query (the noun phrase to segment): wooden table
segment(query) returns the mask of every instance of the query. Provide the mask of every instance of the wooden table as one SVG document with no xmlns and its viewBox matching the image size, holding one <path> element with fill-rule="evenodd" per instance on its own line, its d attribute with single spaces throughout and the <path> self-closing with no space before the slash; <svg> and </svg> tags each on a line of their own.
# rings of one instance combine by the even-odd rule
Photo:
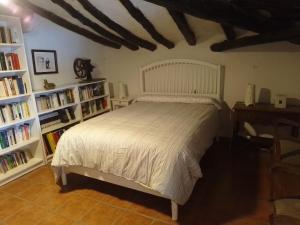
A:
<svg viewBox="0 0 300 225">
<path fill-rule="evenodd" d="M 236 137 L 239 131 L 240 126 L 243 122 L 247 121 L 251 124 L 270 125 L 274 126 L 277 119 L 282 118 L 292 120 L 300 123 L 300 106 L 288 106 L 286 109 L 276 108 L 271 104 L 265 104 L 259 103 L 252 106 L 247 106 L 242 102 L 238 102 L 233 106 L 234 116 L 234 137 Z"/>
</svg>

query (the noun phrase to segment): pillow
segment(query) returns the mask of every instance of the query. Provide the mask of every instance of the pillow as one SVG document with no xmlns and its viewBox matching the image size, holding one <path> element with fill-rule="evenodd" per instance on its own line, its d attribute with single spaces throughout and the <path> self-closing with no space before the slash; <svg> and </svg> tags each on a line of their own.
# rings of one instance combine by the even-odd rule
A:
<svg viewBox="0 0 300 225">
<path fill-rule="evenodd" d="M 221 109 L 221 105 L 219 101 L 211 97 L 197 96 L 181 96 L 161 95 L 144 95 L 137 98 L 136 101 L 149 102 L 168 102 L 187 103 L 211 104 L 217 107 L 216 108 L 220 110 Z"/>
</svg>

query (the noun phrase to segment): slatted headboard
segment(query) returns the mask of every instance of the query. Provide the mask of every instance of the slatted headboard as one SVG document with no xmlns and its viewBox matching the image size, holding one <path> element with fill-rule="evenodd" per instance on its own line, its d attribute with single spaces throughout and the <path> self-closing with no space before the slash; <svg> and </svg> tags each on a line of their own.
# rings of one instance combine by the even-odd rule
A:
<svg viewBox="0 0 300 225">
<path fill-rule="evenodd" d="M 141 88 L 142 94 L 157 94 L 180 95 L 203 96 L 213 97 L 220 100 L 222 99 L 222 66 L 199 61 L 184 59 L 172 59 L 174 60 L 169 60 L 158 62 L 142 67 L 140 71 L 141 79 Z"/>
</svg>

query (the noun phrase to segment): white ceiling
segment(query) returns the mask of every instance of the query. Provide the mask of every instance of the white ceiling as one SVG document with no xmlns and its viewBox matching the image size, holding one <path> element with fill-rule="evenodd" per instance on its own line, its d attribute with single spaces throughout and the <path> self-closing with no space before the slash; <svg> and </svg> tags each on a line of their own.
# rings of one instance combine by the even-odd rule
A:
<svg viewBox="0 0 300 225">
<path fill-rule="evenodd" d="M 131 0 L 134 5 L 140 9 L 144 14 L 154 25 L 158 31 L 168 39 L 174 42 L 175 44 L 184 39 L 177 27 L 165 8 L 152 4 L 142 0 Z M 144 30 L 140 24 L 136 22 L 118 0 L 89 0 L 92 4 L 116 22 L 123 26 L 138 36 L 154 43 L 155 42 L 148 33 Z M 222 32 L 221 27 L 216 23 L 203 20 L 187 15 L 188 22 L 195 33 L 199 42 L 208 38 L 217 33 Z M 89 27 L 83 26 L 80 22 L 73 18 L 59 6 L 55 4 L 50 0 L 29 0 L 33 3 L 50 11 L 51 11 L 75 24 L 79 25 L 93 31 Z M 92 16 L 75 0 L 65 0 L 87 17 L 91 19 L 112 32 L 111 30 Z"/>
</svg>

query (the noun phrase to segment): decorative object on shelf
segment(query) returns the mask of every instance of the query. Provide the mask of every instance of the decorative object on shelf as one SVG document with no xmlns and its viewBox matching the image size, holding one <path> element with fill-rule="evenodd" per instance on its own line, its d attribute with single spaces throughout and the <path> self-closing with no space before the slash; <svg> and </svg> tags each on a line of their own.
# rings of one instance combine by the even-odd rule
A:
<svg viewBox="0 0 300 225">
<path fill-rule="evenodd" d="M 276 95 L 275 98 L 275 108 L 286 108 L 286 96 L 284 95 Z"/>
<path fill-rule="evenodd" d="M 120 100 L 121 99 L 122 99 L 126 97 L 127 97 L 126 90 L 126 86 L 123 82 L 119 82 L 118 85 L 119 90 L 118 91 Z"/>
<path fill-rule="evenodd" d="M 44 79 L 44 86 L 43 86 L 46 90 L 55 89 L 56 85 L 54 83 L 50 83 L 46 80 L 48 79 Z"/>
<path fill-rule="evenodd" d="M 41 74 L 53 74 L 58 73 L 57 56 L 56 51 L 54 50 L 44 50 L 32 49 L 31 51 L 32 55 L 33 65 L 34 70 L 34 74 L 38 75 Z"/>
<path fill-rule="evenodd" d="M 245 104 L 246 106 L 250 106 L 255 104 L 255 86 L 254 84 L 248 83 L 246 91 L 245 100 Z"/>
<path fill-rule="evenodd" d="M 114 110 L 124 107 L 128 106 L 133 103 L 134 98 L 132 97 L 127 97 L 123 98 L 119 98 L 121 99 L 116 98 L 112 98 L 111 101 L 112 105 L 112 109 Z"/>
<path fill-rule="evenodd" d="M 93 79 L 91 74 L 95 66 L 92 65 L 90 59 L 76 58 L 73 65 L 74 71 L 77 77 L 75 78 L 77 79 L 81 79 L 80 83 L 83 83 L 88 82 L 102 80 L 100 79 Z"/>
</svg>

